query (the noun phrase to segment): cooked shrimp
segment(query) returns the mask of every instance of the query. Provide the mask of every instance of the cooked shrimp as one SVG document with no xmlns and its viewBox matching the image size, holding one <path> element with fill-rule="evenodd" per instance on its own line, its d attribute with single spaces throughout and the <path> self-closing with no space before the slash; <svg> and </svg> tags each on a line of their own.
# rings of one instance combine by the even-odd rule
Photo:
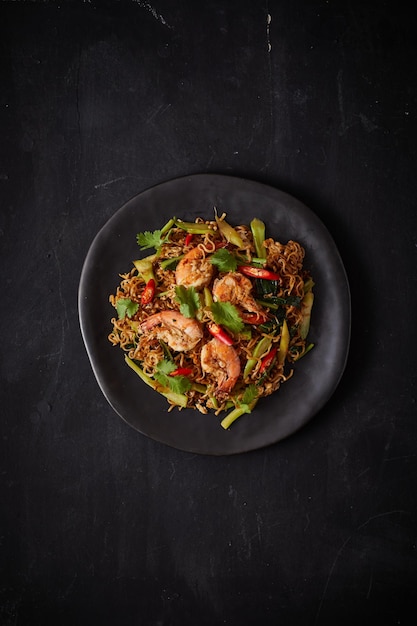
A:
<svg viewBox="0 0 417 626">
<path fill-rule="evenodd" d="M 215 378 L 217 384 L 215 395 L 220 397 L 228 394 L 235 385 L 240 374 L 241 368 L 239 357 L 235 349 L 231 346 L 225 344 L 214 338 L 203 346 L 201 353 L 201 364 L 203 371 L 211 375 Z"/>
<path fill-rule="evenodd" d="M 213 277 L 214 267 L 207 257 L 205 251 L 201 248 L 197 246 L 188 252 L 180 261 L 177 266 L 175 274 L 177 285 L 182 285 L 187 288 L 192 287 L 196 289 L 201 289 L 208 285 Z"/>
<path fill-rule="evenodd" d="M 203 332 L 200 324 L 197 320 L 187 318 L 180 313 L 175 311 L 163 311 L 152 315 L 139 325 L 140 333 L 150 332 L 154 332 L 156 336 L 166 342 L 170 348 L 176 351 L 181 352 L 192 350 L 202 338 Z"/>
<path fill-rule="evenodd" d="M 252 288 L 252 284 L 249 279 L 238 272 L 229 272 L 221 278 L 214 281 L 213 290 L 213 297 L 215 301 L 228 302 L 241 307 L 248 311 L 264 315 L 262 308 L 256 302 L 251 294 Z"/>
</svg>

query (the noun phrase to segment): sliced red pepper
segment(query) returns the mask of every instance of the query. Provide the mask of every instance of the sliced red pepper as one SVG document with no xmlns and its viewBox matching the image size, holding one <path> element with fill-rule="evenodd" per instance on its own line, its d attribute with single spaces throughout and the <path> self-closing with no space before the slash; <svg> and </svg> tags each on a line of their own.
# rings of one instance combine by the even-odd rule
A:
<svg viewBox="0 0 417 626">
<path fill-rule="evenodd" d="M 261 364 L 259 371 L 259 373 L 264 373 L 271 365 L 275 358 L 278 348 L 277 346 L 274 346 L 266 356 L 262 359 Z"/>
<path fill-rule="evenodd" d="M 192 369 L 184 367 L 181 367 L 169 373 L 169 376 L 175 377 L 176 376 L 190 376 L 192 373 Z"/>
<path fill-rule="evenodd" d="M 253 278 L 258 278 L 268 280 L 276 280 L 274 281 L 280 280 L 279 274 L 263 268 L 259 268 L 251 266 L 238 266 L 238 271 L 247 276 Z"/>
<path fill-rule="evenodd" d="M 244 322 L 248 324 L 256 325 L 264 323 L 267 319 L 268 319 L 266 314 L 257 313 L 241 312 L 241 317 Z"/>
<path fill-rule="evenodd" d="M 223 328 L 218 325 L 214 323 L 213 323 L 208 326 L 208 329 L 211 335 L 215 337 L 220 341 L 225 344 L 229 346 L 233 344 L 233 340 L 232 338 Z"/>
<path fill-rule="evenodd" d="M 155 293 L 155 280 L 151 278 L 147 283 L 141 297 L 141 302 L 142 306 L 144 306 L 148 304 L 153 300 Z"/>
<path fill-rule="evenodd" d="M 188 233 L 186 236 L 185 241 L 185 246 L 188 246 L 191 242 L 194 236 L 192 233 Z"/>
</svg>

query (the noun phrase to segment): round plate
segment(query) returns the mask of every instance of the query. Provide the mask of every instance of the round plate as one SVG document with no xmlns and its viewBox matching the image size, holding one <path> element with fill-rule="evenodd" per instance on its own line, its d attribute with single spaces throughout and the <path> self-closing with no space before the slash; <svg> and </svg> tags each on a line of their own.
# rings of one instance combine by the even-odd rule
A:
<svg viewBox="0 0 417 626">
<path fill-rule="evenodd" d="M 146 190 L 123 205 L 97 234 L 86 257 L 79 286 L 79 315 L 82 334 L 93 370 L 101 390 L 112 407 L 129 425 L 150 438 L 182 450 L 204 454 L 222 455 L 240 453 L 273 444 L 294 433 L 314 416 L 330 398 L 338 385 L 346 364 L 350 338 L 350 292 L 345 270 L 334 241 L 323 224 L 311 210 L 289 195 L 263 184 L 234 177 L 208 174 L 188 176 L 167 182 Z M 114 293 L 119 282 L 119 274 L 130 270 L 134 259 L 144 256 L 149 252 L 141 252 L 136 242 L 137 232 L 159 229 L 173 216 L 192 222 L 198 215 L 208 220 L 214 216 L 214 205 L 220 215 L 225 211 L 230 224 L 249 223 L 254 216 L 266 222 L 266 235 L 285 243 L 290 239 L 298 240 L 306 250 L 304 266 L 310 271 L 315 282 L 315 297 L 309 337 L 316 347 L 296 364 L 294 376 L 271 396 L 261 399 L 252 413 L 242 416 L 226 431 L 220 425 L 220 418 L 212 413 L 205 415 L 193 410 L 169 411 L 166 399 L 143 383 L 125 363 L 123 352 L 108 341 L 114 311 L 109 302 L 109 294 Z"/>
</svg>

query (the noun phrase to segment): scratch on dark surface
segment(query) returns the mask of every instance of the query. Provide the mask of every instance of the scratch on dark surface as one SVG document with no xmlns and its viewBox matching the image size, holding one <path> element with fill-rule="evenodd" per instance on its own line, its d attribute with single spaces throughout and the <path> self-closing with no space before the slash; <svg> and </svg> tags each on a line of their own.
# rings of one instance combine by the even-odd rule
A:
<svg viewBox="0 0 417 626">
<path fill-rule="evenodd" d="M 314 624 L 318 624 L 319 619 L 322 608 L 332 576 L 339 558 L 347 544 L 348 544 L 354 535 L 369 524 L 373 520 L 395 514 L 402 514 L 407 513 L 407 511 L 401 510 L 393 510 L 374 515 L 370 517 L 356 528 L 353 533 L 346 538 L 337 552 L 334 560 L 331 566 L 318 607 L 315 619 Z M 368 595 L 370 594 L 372 583 L 372 578 L 368 588 Z"/>
<path fill-rule="evenodd" d="M 81 150 L 81 121 L 80 104 L 79 99 L 80 83 L 81 61 L 81 49 L 79 48 L 77 65 L 76 72 L 76 88 L 75 92 L 76 96 L 76 105 L 78 133 L 78 138 L 80 145 Z"/>
<path fill-rule="evenodd" d="M 266 7 L 266 40 L 268 56 L 267 61 L 268 70 L 269 96 L 269 109 L 270 131 L 269 154 L 265 160 L 265 165 L 260 169 L 264 170 L 268 168 L 272 160 L 273 148 L 274 127 L 273 108 L 273 82 L 272 75 L 271 52 L 272 48 L 270 36 L 270 25 L 272 21 L 272 17 L 269 11 L 269 7 L 267 2 Z"/>
<path fill-rule="evenodd" d="M 343 93 L 343 71 L 339 70 L 337 77 L 337 88 L 338 106 L 341 123 L 340 121 L 340 134 L 344 134 L 347 128 L 346 125 L 346 121 L 344 108 Z"/>
<path fill-rule="evenodd" d="M 151 122 L 157 116 L 163 113 L 164 113 L 171 107 L 171 103 L 167 103 L 169 104 L 162 104 L 157 107 L 151 114 L 147 119 L 147 123 Z"/>
<path fill-rule="evenodd" d="M 272 18 L 270 14 L 268 12 L 266 22 L 266 29 L 267 49 L 270 54 L 272 47 L 271 48 L 270 32 L 270 25 Z"/>
<path fill-rule="evenodd" d="M 371 573 L 369 583 L 368 589 L 366 597 L 367 600 L 369 600 L 371 592 L 373 581 L 373 573 Z"/>
<path fill-rule="evenodd" d="M 108 187 L 108 186 L 124 179 L 128 177 L 125 176 L 122 176 L 114 179 L 112 179 L 103 183 L 99 183 L 95 185 L 94 186 L 95 189 L 104 188 Z"/>
<path fill-rule="evenodd" d="M 170 29 L 173 27 L 169 25 L 163 17 L 149 2 L 145 2 L 141 0 L 132 0 L 139 6 L 149 11 L 155 19 L 165 26 Z"/>
</svg>

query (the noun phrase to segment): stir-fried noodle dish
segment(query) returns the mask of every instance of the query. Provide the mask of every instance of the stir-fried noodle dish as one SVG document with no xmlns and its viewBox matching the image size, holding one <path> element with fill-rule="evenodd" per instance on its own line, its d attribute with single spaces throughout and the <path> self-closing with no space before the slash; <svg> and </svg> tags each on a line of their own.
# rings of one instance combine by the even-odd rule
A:
<svg viewBox="0 0 417 626">
<path fill-rule="evenodd" d="M 307 339 L 313 302 L 313 279 L 303 265 L 305 251 L 299 242 L 291 240 L 284 244 L 266 236 L 266 224 L 256 217 L 247 225 L 233 226 L 226 221 L 226 213 L 218 217 L 216 210 L 212 220 L 197 219 L 192 223 L 173 218 L 158 230 L 138 233 L 136 237 L 141 250 L 153 250 L 151 254 L 134 261 L 131 270 L 120 276 L 121 280 L 115 292 L 109 299 L 115 309 L 109 341 L 124 351 L 126 362 L 142 381 L 167 398 L 170 408 L 193 408 L 205 414 L 225 415 L 220 423 L 226 430 L 239 416 L 252 411 L 259 399 L 274 392 L 293 375 L 295 362 L 306 354 L 313 346 Z"/>
</svg>

